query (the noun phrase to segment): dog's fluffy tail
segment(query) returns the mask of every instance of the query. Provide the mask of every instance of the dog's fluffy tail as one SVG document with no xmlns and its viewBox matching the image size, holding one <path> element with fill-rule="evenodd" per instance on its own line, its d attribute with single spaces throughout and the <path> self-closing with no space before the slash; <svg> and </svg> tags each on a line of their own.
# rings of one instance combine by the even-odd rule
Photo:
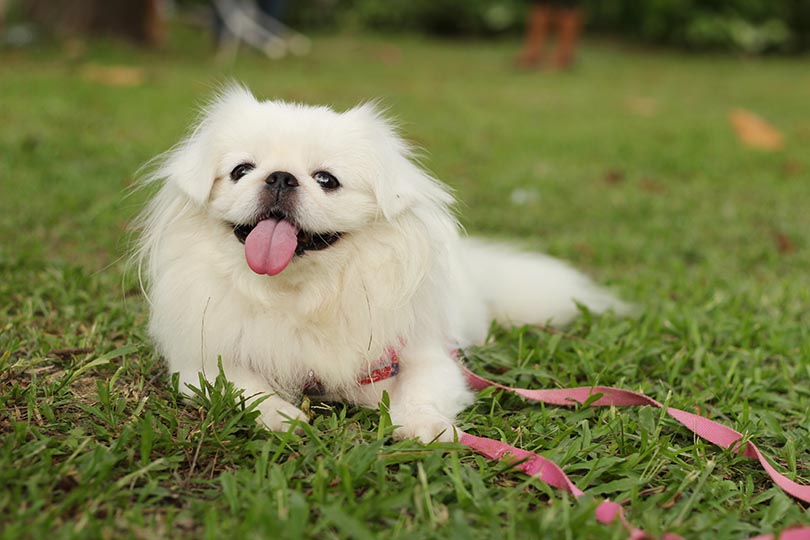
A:
<svg viewBox="0 0 810 540">
<path fill-rule="evenodd" d="M 472 279 L 471 285 L 482 295 L 487 307 L 489 316 L 504 324 L 550 324 L 554 326 L 563 326 L 571 322 L 579 313 L 577 304 L 582 304 L 595 313 L 610 311 L 623 315 L 631 313 L 631 307 L 591 281 L 588 277 L 559 260 L 545 255 L 522 252 L 510 247 L 467 238 L 463 240 L 460 254 L 467 273 Z"/>
</svg>

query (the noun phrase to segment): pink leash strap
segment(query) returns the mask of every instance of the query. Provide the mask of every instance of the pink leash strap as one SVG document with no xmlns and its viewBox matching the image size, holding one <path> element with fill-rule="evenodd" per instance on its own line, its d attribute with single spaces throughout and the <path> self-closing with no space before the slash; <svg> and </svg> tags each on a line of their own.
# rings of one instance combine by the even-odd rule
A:
<svg viewBox="0 0 810 540">
<path fill-rule="evenodd" d="M 585 402 L 594 395 L 601 394 L 599 398 L 589 404 L 593 406 L 651 406 L 665 410 L 668 415 L 702 438 L 723 448 L 740 451 L 744 435 L 726 426 L 695 414 L 663 405 L 642 393 L 616 388 L 600 386 L 564 389 L 536 390 L 509 387 L 477 375 L 462 365 L 468 384 L 475 390 L 494 387 L 519 395 L 530 400 L 558 406 L 569 406 Z M 462 433 L 460 442 L 492 460 L 511 459 L 522 462 L 517 466 L 525 473 L 538 478 L 551 486 L 572 493 L 576 498 L 584 494 L 556 464 L 537 454 L 516 448 L 498 441 Z M 780 473 L 771 465 L 753 442 L 747 440 L 742 453 L 747 457 L 758 460 L 774 483 L 787 493 L 803 502 L 810 503 L 810 486 L 798 484 Z M 647 533 L 630 525 L 626 520 L 621 506 L 616 502 L 604 501 L 596 508 L 596 520 L 605 524 L 619 519 L 629 531 L 631 540 L 651 538 Z M 778 538 L 786 540 L 810 540 L 810 527 L 784 530 Z M 751 540 L 770 540 L 774 535 L 764 535 Z M 681 538 L 668 532 L 663 538 L 667 540 Z"/>
<path fill-rule="evenodd" d="M 491 460 L 496 461 L 507 459 L 518 462 L 517 467 L 527 475 L 533 476 L 554 487 L 570 493 L 577 498 L 586 494 L 578 488 L 557 464 L 535 453 L 520 449 L 488 438 L 473 436 L 462 432 L 459 442 Z M 652 537 L 640 529 L 633 527 L 626 519 L 622 507 L 618 503 L 605 500 L 600 503 L 595 512 L 596 520 L 603 524 L 608 524 L 618 519 L 629 532 L 629 539 L 634 540 L 640 540 Z M 681 540 L 680 536 L 668 533 L 664 536 L 664 540 Z"/>
</svg>

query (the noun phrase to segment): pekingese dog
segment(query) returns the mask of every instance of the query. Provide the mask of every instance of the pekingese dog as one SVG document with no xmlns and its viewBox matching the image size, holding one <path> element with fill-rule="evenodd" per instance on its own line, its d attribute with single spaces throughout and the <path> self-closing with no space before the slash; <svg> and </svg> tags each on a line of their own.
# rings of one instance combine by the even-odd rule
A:
<svg viewBox="0 0 810 540">
<path fill-rule="evenodd" d="M 447 188 L 414 163 L 411 149 L 373 106 L 367 104 L 345 111 L 274 101 L 260 101 L 242 87 L 231 87 L 214 100 L 186 139 L 162 156 L 149 180 L 161 186 L 142 215 L 138 256 L 147 279 L 147 294 L 151 307 L 150 334 L 182 384 L 198 384 L 199 373 L 212 380 L 218 373 L 219 357 L 226 377 L 252 399 L 265 397 L 258 406 L 261 421 L 272 430 L 286 429 L 290 420 L 307 421 L 307 417 L 296 405 L 304 394 L 376 408 L 384 390 L 390 395 L 390 413 L 398 437 L 414 437 L 424 441 L 454 439 L 454 417 L 473 400 L 452 351 L 485 339 L 492 318 L 507 324 L 566 323 L 576 316 L 578 302 L 595 312 L 624 311 L 626 306 L 580 273 L 554 259 L 462 237 L 451 210 L 453 200 Z"/>
</svg>

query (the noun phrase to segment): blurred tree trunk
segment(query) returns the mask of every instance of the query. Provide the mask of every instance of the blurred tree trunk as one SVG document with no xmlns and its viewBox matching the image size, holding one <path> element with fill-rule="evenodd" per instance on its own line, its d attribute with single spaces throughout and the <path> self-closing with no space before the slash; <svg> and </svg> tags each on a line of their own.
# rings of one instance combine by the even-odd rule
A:
<svg viewBox="0 0 810 540">
<path fill-rule="evenodd" d="M 28 14 L 34 21 L 60 36 L 69 36 L 86 34 L 119 36 L 150 45 L 159 45 L 163 39 L 162 22 L 160 18 L 159 0 L 25 0 Z"/>
</svg>

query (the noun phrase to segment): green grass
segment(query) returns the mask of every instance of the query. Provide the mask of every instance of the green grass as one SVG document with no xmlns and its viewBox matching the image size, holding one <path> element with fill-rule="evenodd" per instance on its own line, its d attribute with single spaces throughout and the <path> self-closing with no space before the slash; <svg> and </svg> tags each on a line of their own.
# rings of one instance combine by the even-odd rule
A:
<svg viewBox="0 0 810 540">
<path fill-rule="evenodd" d="M 626 538 L 621 529 L 594 523 L 595 499 L 576 500 L 453 445 L 425 447 L 413 442 L 393 442 L 379 412 L 312 403 L 313 422 L 303 435 L 265 433 L 222 380 L 192 403 L 182 402 L 145 335 L 146 309 L 133 275 L 125 275 L 127 225 L 143 203 L 143 194 L 125 196 L 140 165 L 178 140 L 213 87 L 231 77 L 249 84 L 258 95 L 344 106 L 379 97 L 401 121 L 406 136 L 426 149 L 425 164 L 458 192 L 462 221 L 471 233 L 510 239 L 570 260 L 642 307 L 638 320 L 586 317 L 564 332 L 494 328 L 492 342 L 467 354 L 473 369 L 498 371 L 500 380 L 532 387 L 608 384 L 638 389 L 681 409 L 700 410 L 753 438 L 783 473 L 810 484 L 810 285 L 808 279 L 810 88 L 806 59 L 751 60 L 628 50 L 607 43 L 586 45 L 576 73 L 515 73 L 510 64 L 516 43 L 428 42 L 413 38 L 319 37 L 310 57 L 271 62 L 247 53 L 226 68 L 213 62 L 202 38 L 185 34 L 162 53 L 140 51 L 119 44 L 97 43 L 71 55 L 55 48 L 0 52 L 0 538 L 25 538 Z M 672 531 L 690 538 L 740 538 L 810 521 L 810 511 L 772 486 L 756 463 L 698 440 L 654 409 L 547 408 L 489 390 L 460 419 L 461 428 L 539 452 L 559 463 L 584 490 L 625 503 L 630 521 L 654 533 Z M 774 153 L 746 149 L 736 140 L 726 116 L 736 106 L 761 114 L 785 133 L 786 147 Z M 124 89 L 104 86 L 81 77 L 86 63 L 143 66 L 147 83 Z"/>
</svg>

